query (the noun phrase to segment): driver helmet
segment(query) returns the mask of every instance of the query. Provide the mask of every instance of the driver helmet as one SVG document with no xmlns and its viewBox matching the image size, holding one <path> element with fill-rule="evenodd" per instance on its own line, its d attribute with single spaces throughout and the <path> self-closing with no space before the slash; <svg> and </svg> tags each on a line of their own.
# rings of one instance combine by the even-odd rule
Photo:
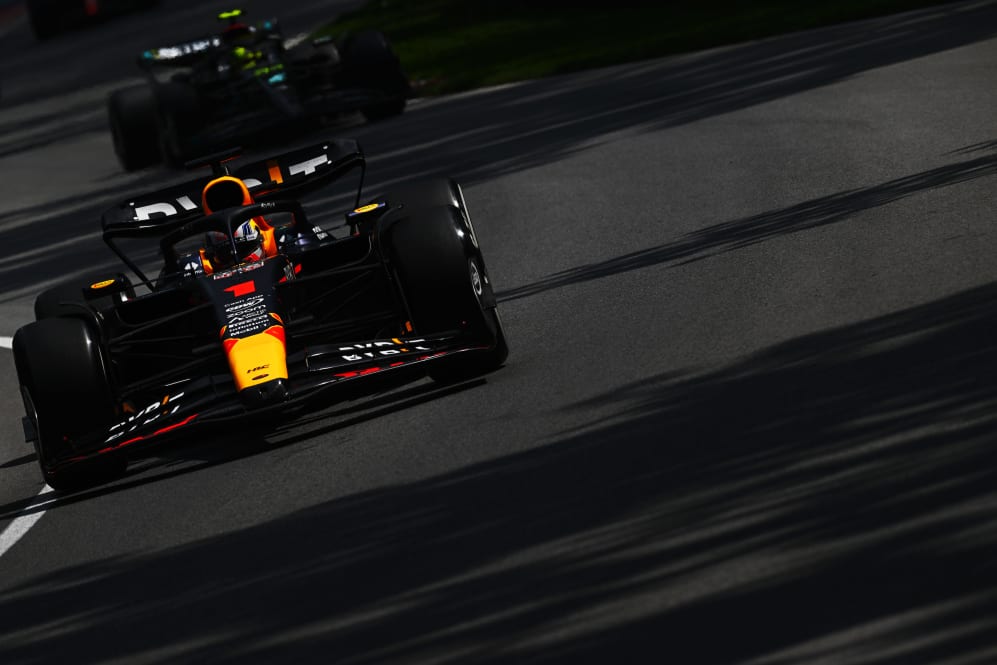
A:
<svg viewBox="0 0 997 665">
<path fill-rule="evenodd" d="M 239 262 L 252 262 L 262 260 L 267 255 L 264 246 L 264 237 L 258 224 L 253 220 L 249 220 L 240 224 L 233 232 L 236 252 Z"/>
</svg>

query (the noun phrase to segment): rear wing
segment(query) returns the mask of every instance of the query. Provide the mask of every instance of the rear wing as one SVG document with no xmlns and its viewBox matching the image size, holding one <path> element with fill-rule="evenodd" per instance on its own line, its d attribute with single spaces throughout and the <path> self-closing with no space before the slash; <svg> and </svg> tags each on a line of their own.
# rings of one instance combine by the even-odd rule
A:
<svg viewBox="0 0 997 665">
<path fill-rule="evenodd" d="M 225 42 L 222 36 L 217 34 L 202 37 L 173 45 L 150 49 L 140 54 L 138 61 L 139 67 L 147 70 L 157 67 L 190 67 L 196 64 L 213 50 L 224 50 Z M 262 21 L 252 27 L 238 22 L 243 12 L 238 9 L 218 14 L 218 20 L 228 21 L 228 29 L 239 28 L 245 29 L 251 37 L 258 42 L 273 39 L 283 42 L 277 19 L 273 18 Z"/>
<path fill-rule="evenodd" d="M 361 179 L 357 189 L 356 203 L 359 207 L 365 169 L 365 158 L 357 141 L 340 139 L 293 151 L 245 165 L 232 171 L 232 175 L 243 180 L 257 202 L 281 199 L 293 199 L 324 187 L 354 168 L 361 168 Z M 132 237 L 159 236 L 195 217 L 204 215 L 201 205 L 202 188 L 216 176 L 203 176 L 171 187 L 140 195 L 105 211 L 102 216 L 102 230 L 105 237 Z"/>
<path fill-rule="evenodd" d="M 296 199 L 327 186 L 355 168 L 361 169 L 354 206 L 359 208 L 366 169 L 365 158 L 358 142 L 350 139 L 336 139 L 250 163 L 232 170 L 230 174 L 244 181 L 257 203 Z M 102 216 L 102 233 L 104 241 L 143 282 L 150 283 L 141 271 L 117 246 L 114 241 L 123 238 L 158 238 L 205 214 L 201 206 L 203 188 L 215 177 L 206 175 L 173 186 L 134 197 L 105 211 Z"/>
<path fill-rule="evenodd" d="M 146 69 L 159 66 L 164 67 L 189 67 L 196 63 L 204 57 L 206 53 L 218 48 L 222 45 L 222 39 L 218 36 L 205 37 L 174 45 L 145 50 L 139 57 L 138 62 L 140 67 Z"/>
</svg>

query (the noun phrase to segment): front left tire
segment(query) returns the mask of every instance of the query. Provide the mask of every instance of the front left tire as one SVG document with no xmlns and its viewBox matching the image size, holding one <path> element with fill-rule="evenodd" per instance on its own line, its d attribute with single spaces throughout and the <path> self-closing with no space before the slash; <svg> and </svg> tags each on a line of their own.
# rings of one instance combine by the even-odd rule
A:
<svg viewBox="0 0 997 665">
<path fill-rule="evenodd" d="M 88 326 L 82 319 L 60 317 L 37 321 L 20 328 L 14 336 L 12 346 L 18 379 L 27 417 L 33 426 L 38 463 L 45 482 L 58 491 L 70 491 L 84 488 L 110 479 L 124 472 L 127 462 L 123 456 L 109 455 L 73 462 L 73 457 L 79 454 L 77 443 L 101 435 L 112 425 L 115 415 L 113 395 L 107 376 L 100 346 Z"/>
<path fill-rule="evenodd" d="M 123 89 L 112 92 L 108 99 L 108 117 L 115 152 L 123 169 L 127 171 L 133 171 L 150 166 L 160 161 L 159 133 L 157 124 L 156 101 L 152 90 L 147 84 Z"/>
</svg>

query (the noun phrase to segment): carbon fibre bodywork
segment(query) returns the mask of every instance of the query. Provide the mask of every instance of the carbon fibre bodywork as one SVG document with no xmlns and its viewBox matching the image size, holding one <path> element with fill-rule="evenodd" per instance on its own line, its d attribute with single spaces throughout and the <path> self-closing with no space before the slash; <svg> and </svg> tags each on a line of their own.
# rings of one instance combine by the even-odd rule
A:
<svg viewBox="0 0 997 665">
<path fill-rule="evenodd" d="M 237 146 L 277 140 L 321 125 L 328 119 L 358 111 L 373 120 L 401 113 L 412 89 L 393 50 L 383 34 L 370 30 L 336 41 L 328 39 L 285 41 L 275 18 L 252 25 L 240 23 L 238 11 L 221 33 L 168 46 L 148 49 L 139 56 L 138 63 L 147 80 L 147 85 L 118 90 L 109 97 L 109 119 L 116 152 L 127 171 L 162 160 L 176 167 L 203 155 Z"/>
<path fill-rule="evenodd" d="M 438 182 L 423 200 L 402 201 L 389 194 L 362 207 L 359 188 L 353 209 L 346 212 L 346 234 L 337 238 L 308 224 L 304 207 L 293 197 L 328 186 L 349 170 L 365 168 L 364 156 L 354 141 L 332 141 L 242 167 L 234 173 L 253 188 L 256 204 L 228 208 L 207 215 L 193 202 L 212 178 L 202 178 L 133 199 L 104 213 L 103 238 L 139 278 L 138 290 L 125 274 L 99 275 L 46 292 L 35 301 L 37 322 L 17 331 L 14 352 L 26 407 L 26 433 L 35 442 L 46 479 L 54 486 L 62 469 L 214 422 L 277 424 L 319 401 L 350 398 L 462 365 L 487 357 L 485 372 L 502 363 L 506 350 L 491 288 L 459 186 L 451 181 Z M 105 382 L 110 396 L 105 414 L 81 430 L 48 422 L 39 405 L 44 388 L 37 367 L 44 363 L 26 341 L 32 330 L 52 318 L 84 321 L 82 333 L 101 387 Z M 179 240 L 203 237 L 205 232 L 236 228 L 246 220 L 282 216 L 292 221 L 280 231 L 297 241 L 284 243 L 273 257 L 206 272 L 192 272 L 173 248 Z M 452 286 L 454 315 L 450 318 L 412 307 L 425 291 L 440 285 L 411 286 L 420 274 L 405 267 L 407 248 L 395 245 L 396 228 L 408 227 L 409 237 L 419 237 L 416 224 L 434 228 L 461 268 L 449 273 L 443 293 Z M 159 274 L 151 279 L 118 245 L 125 238 L 157 242 L 164 262 Z"/>
</svg>

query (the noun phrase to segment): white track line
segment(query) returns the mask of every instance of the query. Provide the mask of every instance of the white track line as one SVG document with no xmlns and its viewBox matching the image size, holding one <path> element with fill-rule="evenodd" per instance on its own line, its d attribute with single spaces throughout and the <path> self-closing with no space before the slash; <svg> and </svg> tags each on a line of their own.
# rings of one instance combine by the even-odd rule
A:
<svg viewBox="0 0 997 665">
<path fill-rule="evenodd" d="M 15 518 L 0 535 L 0 558 L 31 528 L 45 514 L 46 510 L 36 510 L 42 506 L 53 502 L 57 499 L 44 496 L 54 491 L 48 485 L 44 485 L 41 491 L 31 503 L 23 509 L 21 515 Z M 0 348 L 11 348 L 12 337 L 0 336 Z"/>
<path fill-rule="evenodd" d="M 34 500 L 23 510 L 21 515 L 14 519 L 0 535 L 0 558 L 21 538 L 25 535 L 44 514 L 46 510 L 38 510 L 34 512 L 30 512 L 44 505 L 55 502 L 55 498 L 44 497 L 53 491 L 48 485 L 44 485 L 41 491 Z"/>
</svg>

